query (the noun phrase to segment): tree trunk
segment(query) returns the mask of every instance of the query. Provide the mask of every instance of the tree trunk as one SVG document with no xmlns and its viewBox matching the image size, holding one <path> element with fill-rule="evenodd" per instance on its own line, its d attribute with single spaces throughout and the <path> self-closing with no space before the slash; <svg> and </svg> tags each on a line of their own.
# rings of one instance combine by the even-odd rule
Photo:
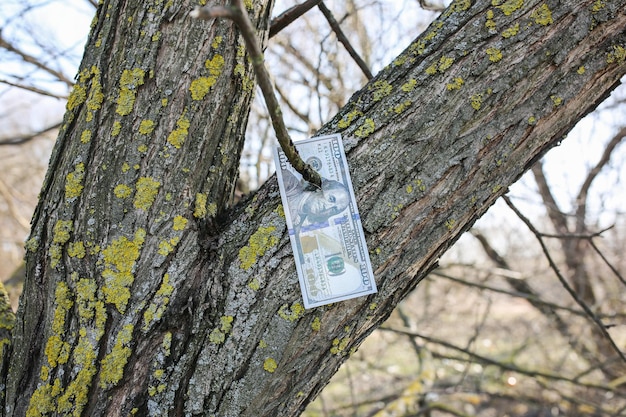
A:
<svg viewBox="0 0 626 417">
<path fill-rule="evenodd" d="M 186 2 L 110 0 L 100 5 L 44 185 L 27 246 L 27 277 L 17 317 L 6 380 L 5 415 L 168 415 L 279 416 L 298 415 L 362 341 L 437 263 L 438 257 L 494 203 L 545 151 L 562 139 L 572 126 L 606 97 L 626 71 L 626 0 L 609 2 L 456 0 L 412 45 L 360 91 L 319 133 L 342 132 L 379 290 L 378 294 L 304 311 L 275 178 L 270 179 L 253 197 L 233 209 L 227 206 L 236 176 L 253 84 L 251 69 L 236 30 L 230 21 L 198 22 L 187 17 L 192 5 Z M 246 2 L 262 39 L 267 36 L 269 1 Z"/>
</svg>

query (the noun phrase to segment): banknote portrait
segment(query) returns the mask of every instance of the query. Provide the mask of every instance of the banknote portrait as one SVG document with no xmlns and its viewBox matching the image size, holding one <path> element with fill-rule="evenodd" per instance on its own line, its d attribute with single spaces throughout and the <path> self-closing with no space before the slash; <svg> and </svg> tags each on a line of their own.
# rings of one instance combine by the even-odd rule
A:
<svg viewBox="0 0 626 417">
<path fill-rule="evenodd" d="M 349 204 L 350 200 L 349 190 L 340 182 L 334 180 L 322 179 L 322 185 L 321 189 L 313 186 L 299 179 L 288 171 L 283 172 L 283 179 L 285 186 L 285 191 L 289 204 L 290 214 L 295 226 L 301 226 L 313 223 L 319 223 L 327 221 L 330 217 L 339 214 L 345 210 Z"/>
</svg>

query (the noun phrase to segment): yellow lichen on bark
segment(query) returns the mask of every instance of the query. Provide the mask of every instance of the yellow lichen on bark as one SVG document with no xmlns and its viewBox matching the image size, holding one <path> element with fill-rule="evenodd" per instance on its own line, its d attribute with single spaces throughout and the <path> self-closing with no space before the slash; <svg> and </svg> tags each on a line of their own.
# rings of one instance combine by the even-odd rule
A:
<svg viewBox="0 0 626 417">
<path fill-rule="evenodd" d="M 146 119 L 141 121 L 139 128 L 139 133 L 142 134 L 146 135 L 151 134 L 155 127 L 155 122 L 152 120 Z"/>
<path fill-rule="evenodd" d="M 188 220 L 182 216 L 180 215 L 176 215 L 173 221 L 173 227 L 172 225 L 173 230 L 178 231 L 184 230 L 188 222 Z"/>
<path fill-rule="evenodd" d="M 551 11 L 545 3 L 531 13 L 531 18 L 535 19 L 535 23 L 545 26 L 553 23 Z"/>
<path fill-rule="evenodd" d="M 353 110 L 346 115 L 339 121 L 338 126 L 338 127 L 342 129 L 347 127 L 351 124 L 354 119 L 364 114 L 359 110 Z"/>
<path fill-rule="evenodd" d="M 114 193 L 116 197 L 121 198 L 125 198 L 129 197 L 132 193 L 132 189 L 128 186 L 124 184 L 118 184 L 114 189 Z"/>
<path fill-rule="evenodd" d="M 293 322 L 304 316 L 305 310 L 301 303 L 295 302 L 289 309 L 287 304 L 282 305 L 278 311 L 278 314 L 281 318 L 290 322 Z"/>
<path fill-rule="evenodd" d="M 368 136 L 375 131 L 375 122 L 370 118 L 366 118 L 366 119 L 362 125 L 355 131 L 355 136 L 359 137 L 360 138 L 364 138 Z"/>
<path fill-rule="evenodd" d="M 613 47 L 613 51 L 608 53 L 607 55 L 606 62 L 610 64 L 615 63 L 619 64 L 623 63 L 626 59 L 626 49 L 623 47 L 619 45 L 614 45 Z"/>
<path fill-rule="evenodd" d="M 70 220 L 58 220 L 55 224 L 53 230 L 52 244 L 49 249 L 49 255 L 51 260 L 50 264 L 52 268 L 56 267 L 60 261 L 62 256 L 62 248 L 65 243 L 70 239 L 70 235 L 73 230 L 73 222 Z"/>
<path fill-rule="evenodd" d="M 511 15 L 514 12 L 518 10 L 523 6 L 524 2 L 523 0 L 507 0 L 503 2 L 500 0 L 492 0 L 492 5 L 498 8 L 507 16 Z"/>
<path fill-rule="evenodd" d="M 100 386 L 103 388 L 107 388 L 118 383 L 121 379 L 123 375 L 123 371 L 129 357 L 132 352 L 129 346 L 134 328 L 133 324 L 126 324 L 118 333 L 115 344 L 110 353 L 109 353 L 101 360 L 100 377 Z"/>
<path fill-rule="evenodd" d="M 77 198 L 82 193 L 83 187 L 82 183 L 84 178 L 85 172 L 85 168 L 84 163 L 78 163 L 75 167 L 74 171 L 67 174 L 66 178 L 65 189 L 65 200 L 71 200 Z"/>
<path fill-rule="evenodd" d="M 190 126 L 190 121 L 185 116 L 185 111 L 176 122 L 177 127 L 168 135 L 167 141 L 173 146 L 178 149 L 181 147 L 185 140 L 188 135 L 188 130 Z"/>
<path fill-rule="evenodd" d="M 134 280 L 133 270 L 135 263 L 139 256 L 146 234 L 145 229 L 138 229 L 133 240 L 129 240 L 125 237 L 121 237 L 115 240 L 102 251 L 105 268 L 101 274 L 105 281 L 103 291 L 106 302 L 114 304 L 120 313 L 124 313 L 130 296 L 130 287 Z"/>
<path fill-rule="evenodd" d="M 161 285 L 157 291 L 150 305 L 143 315 L 143 331 L 147 331 L 152 323 L 159 321 L 168 305 L 170 297 L 174 290 L 174 288 L 170 283 L 169 278 L 169 274 L 166 273 L 163 278 Z"/>
<path fill-rule="evenodd" d="M 269 226 L 265 227 L 261 226 L 250 238 L 247 245 L 241 248 L 238 255 L 240 262 L 241 268 L 245 270 L 250 269 L 256 262 L 258 257 L 263 256 L 268 249 L 274 246 L 278 243 L 278 237 L 274 235 L 276 228 L 275 226 Z"/>
<path fill-rule="evenodd" d="M 202 219 L 206 217 L 207 211 L 207 195 L 202 193 L 197 193 L 196 195 L 194 212 L 193 215 L 194 217 Z"/>
<path fill-rule="evenodd" d="M 160 186 L 160 182 L 150 177 L 142 177 L 138 179 L 136 186 L 136 192 L 133 203 L 134 207 L 138 209 L 147 210 L 151 207 L 154 202 Z"/>
<path fill-rule="evenodd" d="M 232 328 L 233 316 L 222 316 L 220 319 L 220 326 L 213 329 L 209 336 L 209 341 L 214 344 L 218 345 L 224 342 L 227 334 L 231 332 Z"/>
<path fill-rule="evenodd" d="M 123 72 L 120 79 L 120 92 L 117 101 L 116 113 L 122 116 L 130 114 L 134 105 L 136 95 L 136 91 L 139 86 L 143 85 L 145 73 L 141 68 L 135 68 L 131 70 L 126 69 Z"/>
<path fill-rule="evenodd" d="M 273 358 L 266 358 L 263 365 L 264 370 L 270 373 L 274 373 L 278 366 L 276 362 Z"/>
<path fill-rule="evenodd" d="M 486 53 L 488 56 L 490 61 L 495 63 L 496 62 L 500 61 L 502 58 L 502 53 L 499 49 L 492 47 L 488 48 L 487 47 Z"/>
</svg>

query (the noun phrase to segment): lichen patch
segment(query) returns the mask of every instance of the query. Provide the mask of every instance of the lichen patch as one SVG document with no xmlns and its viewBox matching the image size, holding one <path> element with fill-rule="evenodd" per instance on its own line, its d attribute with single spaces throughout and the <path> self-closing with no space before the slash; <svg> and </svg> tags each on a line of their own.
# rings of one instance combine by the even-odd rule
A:
<svg viewBox="0 0 626 417">
<path fill-rule="evenodd" d="M 104 265 L 104 269 L 102 273 L 105 283 L 103 287 L 103 292 L 107 303 L 114 304 L 120 313 L 124 313 L 130 296 L 130 288 L 134 280 L 133 270 L 140 253 L 146 234 L 145 230 L 140 228 L 136 231 L 133 241 L 123 237 L 116 239 L 102 251 Z"/>
<path fill-rule="evenodd" d="M 240 263 L 242 269 L 247 270 L 251 268 L 256 262 L 259 257 L 263 256 L 268 249 L 276 245 L 279 239 L 275 234 L 276 228 L 275 226 L 266 226 L 268 227 L 261 226 L 249 239 L 248 244 L 240 249 L 238 256 Z"/>
</svg>

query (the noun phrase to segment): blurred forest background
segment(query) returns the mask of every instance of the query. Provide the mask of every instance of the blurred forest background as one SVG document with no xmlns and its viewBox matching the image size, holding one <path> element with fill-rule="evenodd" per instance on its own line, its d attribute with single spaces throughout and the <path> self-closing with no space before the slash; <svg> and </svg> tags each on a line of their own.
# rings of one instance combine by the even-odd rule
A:
<svg viewBox="0 0 626 417">
<path fill-rule="evenodd" d="M 388 321 L 370 336 L 305 412 L 305 416 L 432 416 L 626 416 L 626 256 L 626 146 L 626 88 L 621 86 L 578 125 L 567 137 L 526 175 L 441 259 L 439 267 L 399 306 Z M 97 2 L 93 0 L 3 0 L 0 7 L 0 272 L 15 309 L 21 289 L 23 246 L 67 97 L 71 89 Z M 267 66 L 275 81 L 289 129 L 296 140 L 310 137 L 375 73 L 388 64 L 450 3 L 442 0 L 277 0 L 266 55 Z M 274 173 L 271 151 L 276 139 L 259 93 L 252 109 L 235 199 L 254 190 Z"/>
</svg>

